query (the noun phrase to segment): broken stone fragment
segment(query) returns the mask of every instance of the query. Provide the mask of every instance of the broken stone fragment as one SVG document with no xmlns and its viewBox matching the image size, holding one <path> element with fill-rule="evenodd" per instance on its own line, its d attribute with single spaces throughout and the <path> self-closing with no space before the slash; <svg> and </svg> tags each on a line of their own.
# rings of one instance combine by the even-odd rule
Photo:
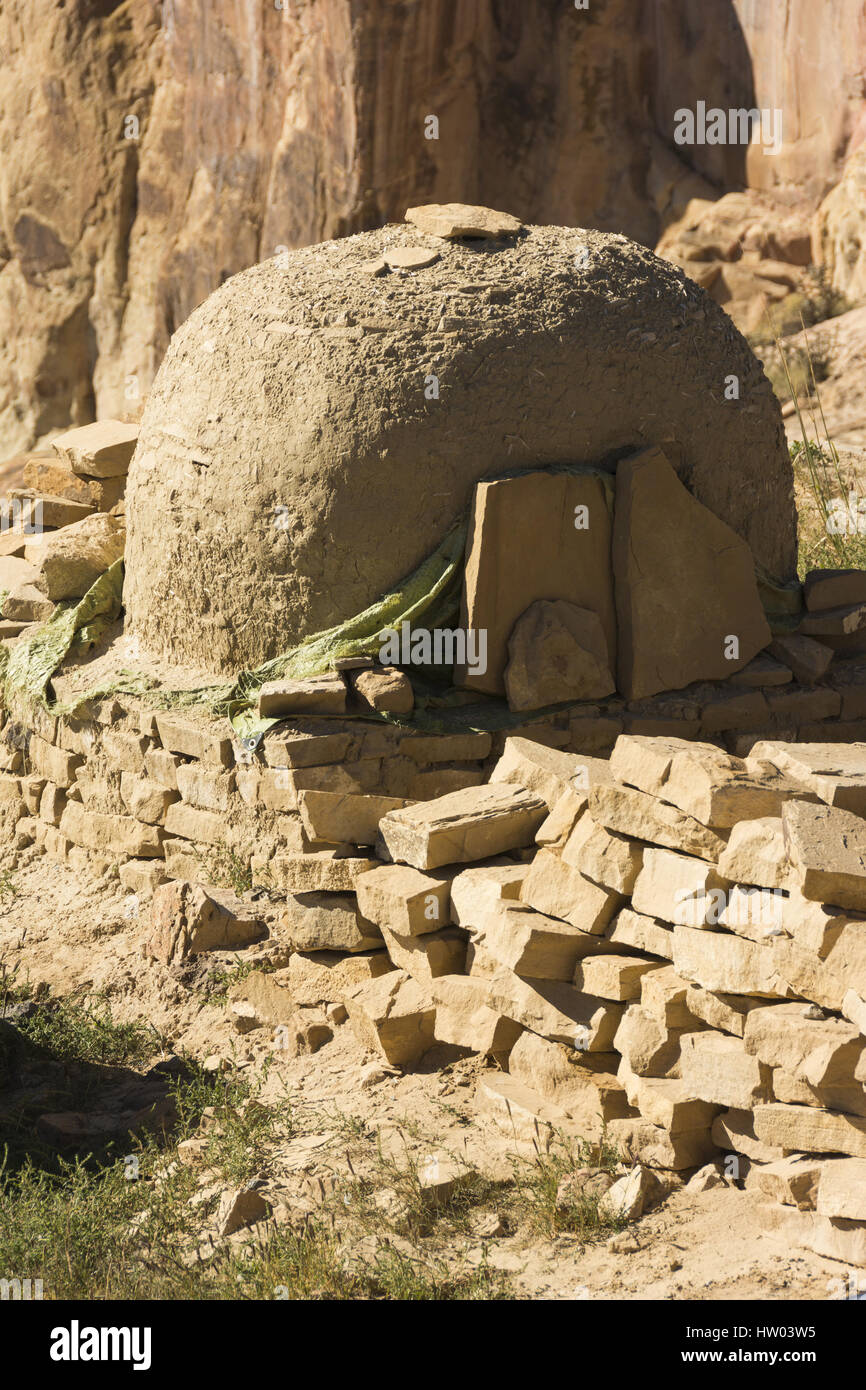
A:
<svg viewBox="0 0 866 1390">
<path fill-rule="evenodd" d="M 505 694 L 504 673 L 509 660 L 508 642 L 517 621 L 537 601 L 563 600 L 598 615 L 606 641 L 607 665 L 615 652 L 616 632 L 610 561 L 611 525 L 607 489 L 610 482 L 595 473 L 573 474 L 540 471 L 478 483 L 475 490 L 466 551 L 461 627 L 487 634 L 485 670 L 473 669 L 468 665 L 455 667 L 455 683 L 496 696 Z"/>
<path fill-rule="evenodd" d="M 718 924 L 727 882 L 706 860 L 664 849 L 648 848 L 644 851 L 643 865 L 634 885 L 631 904 L 636 912 L 673 924 L 680 923 L 697 927 Z"/>
<path fill-rule="evenodd" d="M 611 1120 L 606 1128 L 605 1139 L 622 1153 L 655 1168 L 682 1170 L 698 1166 L 716 1157 L 716 1147 L 706 1126 L 697 1129 L 673 1134 L 641 1117 L 636 1119 L 628 1118 Z"/>
<path fill-rule="evenodd" d="M 490 783 L 514 783 L 542 797 L 551 813 L 562 798 L 568 794 L 575 800 L 578 809 L 585 804 L 590 784 L 613 781 L 609 762 L 604 759 L 561 751 L 519 736 L 508 736 L 505 741 L 503 752 L 490 775 Z"/>
<path fill-rule="evenodd" d="M 589 994 L 619 1002 L 627 1002 L 640 997 L 642 976 L 661 967 L 658 961 L 642 960 L 638 957 L 614 954 L 599 954 L 580 960 L 575 968 L 574 983 L 577 988 Z"/>
<path fill-rule="evenodd" d="M 82 597 L 93 584 L 124 552 L 125 530 L 121 521 L 107 514 L 96 513 L 57 531 L 45 532 L 27 543 L 23 557 L 37 570 L 35 585 L 48 599 L 57 600 Z"/>
<path fill-rule="evenodd" d="M 686 1005 L 691 1014 L 705 1023 L 712 1029 L 729 1033 L 742 1038 L 744 1033 L 747 1016 L 751 1010 L 762 1007 L 764 1003 L 762 999 L 745 996 L 714 992 L 695 985 L 689 985 L 686 996 Z"/>
<path fill-rule="evenodd" d="M 344 1000 L 350 1023 L 361 1045 L 379 1053 L 392 1065 L 408 1065 L 418 1060 L 432 1045 L 434 1038 L 435 1006 L 429 993 L 403 970 L 395 970 L 375 980 L 357 987 L 347 993 Z"/>
<path fill-rule="evenodd" d="M 785 1152 L 782 1147 L 770 1144 L 758 1139 L 754 1129 L 754 1112 L 750 1109 L 731 1109 L 719 1115 L 714 1119 L 711 1130 L 712 1138 L 719 1148 L 741 1154 L 758 1164 L 771 1163 L 785 1158 Z"/>
<path fill-rule="evenodd" d="M 279 718 L 296 713 L 315 714 L 345 714 L 347 693 L 345 681 L 338 672 L 323 674 L 303 680 L 280 680 L 265 683 L 260 689 L 258 697 L 258 713 L 261 718 Z"/>
<path fill-rule="evenodd" d="M 235 1025 L 241 1033 L 262 1027 L 271 1027 L 275 1050 L 293 1056 L 300 1056 L 316 1052 L 334 1037 L 334 1031 L 319 1007 L 297 1003 L 293 989 L 285 986 L 285 972 L 279 972 L 279 979 L 255 969 L 251 974 L 228 989 L 235 1018 Z"/>
<path fill-rule="evenodd" d="M 586 950 L 589 935 L 573 927 L 512 902 L 503 902 L 489 911 L 481 920 L 472 940 L 503 965 L 520 975 L 538 979 L 571 981 L 578 961 Z"/>
<path fill-rule="evenodd" d="M 52 446 L 60 459 L 67 463 L 73 472 L 93 478 L 111 478 L 126 475 L 138 438 L 138 425 L 107 419 L 73 429 L 58 436 L 52 441 Z"/>
<path fill-rule="evenodd" d="M 412 713 L 414 706 L 414 694 L 410 678 L 407 674 L 393 667 L 371 670 L 363 670 L 352 677 L 353 690 L 364 706 L 376 712 L 404 716 Z"/>
<path fill-rule="evenodd" d="M 564 863 L 560 855 L 551 850 L 542 849 L 536 855 L 520 890 L 521 901 L 538 912 L 561 920 L 586 933 L 602 934 L 623 902 L 623 895 L 591 882 L 577 869 Z"/>
<path fill-rule="evenodd" d="M 94 507 L 89 503 L 71 500 L 31 489 L 16 489 L 9 490 L 8 497 L 18 513 L 16 524 L 20 521 L 21 529 L 31 531 L 42 528 L 57 529 L 81 520 L 94 512 Z"/>
<path fill-rule="evenodd" d="M 495 912 L 502 903 L 519 901 L 521 888 L 528 872 L 528 866 L 521 864 L 481 866 L 465 869 L 455 875 L 451 883 L 451 908 L 454 921 L 459 925 L 470 930 L 480 928 L 491 912 Z"/>
<path fill-rule="evenodd" d="M 437 1151 L 424 1157 L 417 1169 L 417 1178 L 419 1195 L 425 1206 L 436 1208 L 449 1201 L 460 1188 L 468 1185 L 476 1178 L 475 1170 L 469 1165 L 454 1158 L 445 1151 Z"/>
<path fill-rule="evenodd" d="M 565 1111 L 557 1105 L 547 1100 L 515 1077 L 507 1074 L 490 1073 L 480 1076 L 475 1094 L 475 1104 L 477 1109 L 513 1140 L 532 1144 L 534 1148 L 544 1151 L 549 1149 L 556 1133 L 574 1131 L 574 1127 Z"/>
<path fill-rule="evenodd" d="M 20 623 L 42 622 L 48 619 L 54 611 L 54 603 L 33 583 L 19 583 L 7 595 L 0 610 L 4 619 Z M 34 576 L 38 573 L 34 568 Z"/>
<path fill-rule="evenodd" d="M 851 1081 L 864 1050 L 864 1040 L 856 1027 L 837 1018 L 810 1019 L 802 1002 L 758 1008 L 750 1011 L 745 1020 L 744 1041 L 745 1050 L 768 1065 L 797 1075 L 814 1087 L 841 1085 Z"/>
<path fill-rule="evenodd" d="M 166 880 L 164 865 L 160 861 L 143 859 L 129 859 L 119 867 L 119 882 L 129 892 L 144 898 L 150 898 L 157 887 Z"/>
<path fill-rule="evenodd" d="M 611 768 L 616 780 L 668 802 L 705 825 L 720 829 L 728 829 L 745 819 L 778 814 L 783 801 L 803 793 L 802 785 L 766 762 L 747 761 L 732 756 L 710 744 L 694 743 L 678 738 L 654 738 L 636 735 L 621 735 L 617 740 L 611 759 Z"/>
<path fill-rule="evenodd" d="M 643 976 L 641 982 L 641 1007 L 668 1029 L 689 1029 L 694 1027 L 694 1021 L 687 1004 L 688 982 L 678 974 L 673 966 L 664 966 Z"/>
<path fill-rule="evenodd" d="M 812 570 L 807 573 L 804 582 L 804 597 L 807 610 L 811 613 L 866 602 L 866 571 L 854 569 Z"/>
<path fill-rule="evenodd" d="M 412 805 L 385 815 L 380 824 L 380 832 L 391 857 L 420 869 L 434 869 L 448 864 L 467 863 L 532 844 L 535 833 L 546 814 L 546 805 L 539 796 L 509 784 L 465 788 L 429 802 Z"/>
<path fill-rule="evenodd" d="M 687 1190 L 697 1193 L 702 1193 L 720 1187 L 727 1187 L 728 1183 L 719 1163 L 711 1163 L 705 1165 L 692 1176 L 686 1185 Z"/>
<path fill-rule="evenodd" d="M 134 773 L 122 772 L 121 777 L 120 793 L 123 801 L 132 816 L 139 821 L 154 825 L 163 824 L 168 807 L 178 800 L 178 794 L 169 790 L 147 777 L 136 777 Z"/>
<path fill-rule="evenodd" d="M 726 847 L 719 860 L 719 874 L 729 881 L 772 889 L 785 889 L 791 884 L 791 874 L 786 855 L 781 817 L 764 817 L 744 820 L 733 827 Z"/>
<path fill-rule="evenodd" d="M 643 847 L 629 839 L 611 832 L 594 822 L 589 813 L 581 816 L 562 848 L 562 862 L 575 868 L 595 883 L 612 891 L 628 896 L 632 891 L 641 868 L 643 856 Z"/>
<path fill-rule="evenodd" d="M 851 926 L 853 935 L 862 934 L 866 924 L 861 917 L 850 917 L 839 908 L 831 908 L 822 902 L 811 902 L 793 887 L 784 900 L 781 915 L 784 928 L 804 951 L 812 951 L 823 960 L 834 948 Z M 860 974 L 860 981 L 866 981 L 866 974 Z"/>
<path fill-rule="evenodd" d="M 362 874 L 356 880 L 358 907 L 362 916 L 380 927 L 385 926 L 400 936 L 413 936 L 432 932 L 451 924 L 450 897 L 450 877 L 426 874 L 410 866 L 395 864 L 380 866 Z"/>
<path fill-rule="evenodd" d="M 644 1077 L 633 1074 L 624 1059 L 618 1069 L 618 1076 L 625 1088 L 630 1104 L 638 1109 L 644 1119 L 663 1128 L 672 1136 L 682 1133 L 708 1132 L 714 1113 L 714 1103 L 705 1100 L 690 1089 L 686 1082 L 680 1079 Z"/>
<path fill-rule="evenodd" d="M 687 491 L 662 450 L 655 447 L 618 463 L 612 552 L 618 626 L 618 690 L 630 700 L 669 690 L 678 690 L 697 680 L 722 680 L 741 668 L 773 640 L 758 593 L 753 556 L 746 542 Z"/>
<path fill-rule="evenodd" d="M 436 1005 L 435 1039 L 439 1041 L 469 1049 L 482 1055 L 492 1055 L 501 1063 L 505 1061 L 522 1032 L 521 1026 L 491 1006 L 489 990 L 484 981 L 455 973 L 446 973 L 430 980 L 430 991 Z"/>
<path fill-rule="evenodd" d="M 625 1221 L 637 1220 L 656 1194 L 660 1193 L 661 1187 L 658 1179 L 652 1171 L 638 1163 L 631 1171 L 620 1178 L 601 1196 L 598 1206 L 599 1213 Z"/>
<path fill-rule="evenodd" d="M 383 254 L 384 261 L 391 269 L 400 270 L 416 270 L 430 266 L 440 259 L 439 251 L 405 245 L 387 248 Z"/>
<path fill-rule="evenodd" d="M 801 633 L 778 636 L 769 647 L 769 654 L 790 668 L 796 680 L 802 685 L 814 685 L 825 675 L 833 659 L 833 649 Z"/>
<path fill-rule="evenodd" d="M 814 1210 L 821 1176 L 826 1162 L 799 1153 L 767 1163 L 753 1163 L 745 1180 L 745 1190 L 756 1189 L 773 1198 L 776 1202 L 797 1207 L 801 1210 Z M 859 1160 L 847 1160 L 853 1163 L 863 1162 Z"/>
<path fill-rule="evenodd" d="M 451 927 L 419 936 L 409 935 L 398 935 L 384 925 L 381 930 L 386 950 L 394 966 L 405 971 L 422 985 L 429 986 L 431 981 L 439 976 L 456 974 L 464 969 L 467 949 L 466 934 L 458 929 Z"/>
<path fill-rule="evenodd" d="M 730 678 L 731 684 L 753 688 L 777 687 L 790 683 L 794 675 L 788 665 L 765 653 L 760 653 L 740 671 L 733 674 Z"/>
<path fill-rule="evenodd" d="M 226 1189 L 221 1196 L 216 1218 L 217 1229 L 220 1236 L 226 1237 L 245 1227 L 265 1219 L 270 1215 L 271 1205 L 255 1187 L 248 1185 L 240 1188 Z"/>
<path fill-rule="evenodd" d="M 300 790 L 298 797 L 298 805 L 304 829 L 311 840 L 338 844 L 342 843 L 370 846 L 375 844 L 380 820 L 388 813 L 410 804 L 405 799 L 370 795 L 310 790 Z"/>
<path fill-rule="evenodd" d="M 612 947 L 630 947 L 645 953 L 670 960 L 673 955 L 673 934 L 672 930 L 652 917 L 641 914 L 625 906 L 618 912 L 605 932 L 605 938 Z"/>
<path fill-rule="evenodd" d="M 514 216 L 485 207 L 455 203 L 421 205 L 407 209 L 404 220 L 416 226 L 421 232 L 447 239 L 463 237 L 492 238 L 517 234 L 522 228 L 522 223 Z"/>
<path fill-rule="evenodd" d="M 793 781 L 802 784 L 804 800 L 813 800 L 816 796 L 829 805 L 861 815 L 866 814 L 866 746 L 861 744 L 787 743 L 763 740 L 753 746 L 748 761 L 749 768 L 764 768 L 768 762 L 777 767 Z"/>
<path fill-rule="evenodd" d="M 507 1068 L 513 1077 L 558 1106 L 585 1126 L 585 1137 L 596 1138 L 607 1121 L 628 1116 L 630 1110 L 623 1086 L 611 1069 L 619 1063 L 614 1054 L 578 1051 L 572 1046 L 548 1040 L 530 1031 L 523 1031 L 512 1047 Z"/>
<path fill-rule="evenodd" d="M 619 1052 L 633 1074 L 640 1076 L 664 1077 L 678 1059 L 680 1031 L 669 1029 L 639 1005 L 633 1003 L 626 1011 L 614 1039 L 614 1047 Z"/>
<path fill-rule="evenodd" d="M 380 930 L 359 913 L 355 897 L 350 893 L 315 891 L 287 897 L 287 909 L 283 923 L 293 950 L 300 952 L 333 951 L 363 952 L 383 946 Z"/>
<path fill-rule="evenodd" d="M 609 763 L 612 780 L 637 789 L 655 797 L 662 797 L 674 756 L 680 752 L 692 752 L 699 758 L 706 756 L 712 761 L 723 758 L 730 764 L 733 760 L 713 745 L 705 743 L 691 743 L 683 738 L 627 734 L 621 734 L 616 739 Z"/>
<path fill-rule="evenodd" d="M 716 863 L 726 842 L 691 816 L 643 792 L 628 787 L 596 785 L 589 790 L 588 808 L 593 820 L 620 834 L 701 857 Z"/>
<path fill-rule="evenodd" d="M 32 458 L 24 467 L 22 476 L 25 487 L 38 493 L 86 504 L 99 511 L 109 512 L 123 499 L 126 482 L 125 476 L 107 479 L 83 477 L 78 476 L 68 464 L 54 458 Z"/>
<path fill-rule="evenodd" d="M 145 946 L 145 955 L 168 965 L 203 951 L 241 947 L 266 935 L 265 926 L 242 904 L 225 905 L 208 894 L 201 886 L 182 881 L 173 881 L 156 887 L 151 903 L 149 933 Z"/>
<path fill-rule="evenodd" d="M 381 948 L 371 952 L 348 955 L 343 952 L 294 953 L 280 978 L 295 1004 L 307 1006 L 341 1001 L 347 992 L 359 985 L 366 983 L 392 971 L 394 967 L 385 950 Z"/>
<path fill-rule="evenodd" d="M 562 1042 L 586 1052 L 611 1052 L 614 1036 L 624 1011 L 621 1004 L 589 995 L 564 982 L 523 979 L 507 968 L 494 966 L 493 973 L 485 977 L 488 981 L 492 1006 L 530 1030 L 553 1041 Z"/>
<path fill-rule="evenodd" d="M 509 660 L 503 677 L 509 708 L 516 711 L 532 710 L 573 700 L 601 699 L 615 690 L 606 637 L 599 614 L 563 600 L 539 600 L 528 607 L 517 620 L 508 639 Z"/>
<path fill-rule="evenodd" d="M 743 1110 L 762 1105 L 773 1098 L 771 1068 L 748 1053 L 741 1039 L 721 1032 L 703 1031 L 684 1034 L 681 1039 L 680 1074 L 686 1092 L 711 1104 Z"/>
<path fill-rule="evenodd" d="M 314 1054 L 333 1038 L 333 1030 L 324 1013 L 317 1007 L 298 1007 L 277 1023 L 272 1032 L 274 1049 L 290 1057 L 296 1057 Z"/>
<path fill-rule="evenodd" d="M 866 911 L 866 821 L 853 813 L 830 806 L 799 802 L 787 802 L 782 810 L 784 837 L 788 856 L 797 874 L 799 890 L 805 898 L 857 911 Z"/>
</svg>

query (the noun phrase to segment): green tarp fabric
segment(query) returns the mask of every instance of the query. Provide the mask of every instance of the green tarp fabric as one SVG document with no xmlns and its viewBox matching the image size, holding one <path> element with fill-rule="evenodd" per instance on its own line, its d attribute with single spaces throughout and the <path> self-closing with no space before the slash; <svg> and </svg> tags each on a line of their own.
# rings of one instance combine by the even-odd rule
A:
<svg viewBox="0 0 866 1390">
<path fill-rule="evenodd" d="M 279 719 L 261 719 L 256 712 L 258 691 L 268 680 L 304 679 L 330 669 L 334 660 L 376 653 L 386 629 L 400 630 L 403 623 L 428 629 L 454 627 L 459 621 L 468 513 L 457 520 L 436 549 L 393 590 L 354 618 L 311 636 L 287 652 L 257 668 L 241 672 L 234 681 L 183 690 L 164 690 L 148 677 L 120 670 L 112 681 L 78 697 L 73 705 L 53 707 L 68 713 L 92 700 L 123 693 L 139 696 L 158 709 L 198 706 L 229 720 L 237 738 L 252 748 Z M 46 702 L 46 686 L 73 646 L 91 647 L 122 610 L 123 561 L 119 559 L 75 606 L 59 606 L 48 621 L 9 648 L 0 645 L 0 668 L 7 699 L 19 694 L 32 701 Z M 525 724 L 526 713 L 512 713 L 500 698 L 477 696 L 452 688 L 449 670 L 412 671 L 416 697 L 413 727 L 430 730 L 494 730 Z M 799 585 L 778 585 L 759 573 L 760 593 L 774 631 L 783 631 L 798 621 Z M 608 508 L 613 511 L 613 475 L 591 468 L 557 465 L 550 472 L 589 473 L 602 479 Z M 395 722 L 387 716 L 370 714 L 375 722 Z M 542 717 L 548 710 L 537 710 L 534 717 Z M 508 477 L 531 470 L 514 470 Z"/>
<path fill-rule="evenodd" d="M 271 680 L 307 678 L 329 669 L 335 659 L 359 656 L 376 652 L 382 641 L 381 635 L 386 628 L 399 630 L 403 622 L 432 628 L 453 625 L 459 616 L 467 522 L 464 517 L 452 527 L 436 550 L 409 576 L 390 593 L 352 619 L 310 637 L 293 649 L 254 670 L 242 672 L 228 692 L 214 701 L 218 711 L 226 714 L 240 739 L 254 742 L 279 720 L 259 718 L 255 711 L 256 696 L 262 685 Z"/>
<path fill-rule="evenodd" d="M 74 643 L 93 645 L 108 624 L 120 615 L 122 603 L 123 561 L 118 559 L 93 585 L 78 603 L 70 606 L 58 605 L 50 619 L 31 632 L 24 635 L 10 648 L 1 648 L 5 654 L 3 680 L 7 695 L 18 694 L 34 702 L 45 701 L 46 687 L 51 676 L 68 654 Z"/>
<path fill-rule="evenodd" d="M 259 718 L 255 710 L 257 694 L 263 684 L 274 679 L 302 679 L 328 670 L 335 659 L 376 652 L 383 629 L 399 629 L 402 622 L 430 627 L 447 627 L 458 620 L 467 524 L 465 518 L 454 524 L 436 550 L 389 594 L 352 619 L 308 638 L 296 647 L 256 669 L 242 672 L 233 682 L 177 691 L 160 690 L 147 678 L 120 671 L 115 679 L 78 697 L 75 706 L 114 694 L 127 693 L 145 697 L 157 707 L 176 709 L 197 704 L 229 719 L 238 738 L 254 743 L 279 720 Z M 8 696 L 17 694 L 33 701 L 45 701 L 47 683 L 75 643 L 97 640 L 101 628 L 121 612 L 123 565 L 120 559 L 98 580 L 79 603 L 71 607 L 59 607 L 47 622 L 9 648 L 0 648 L 7 656 L 4 682 Z"/>
</svg>

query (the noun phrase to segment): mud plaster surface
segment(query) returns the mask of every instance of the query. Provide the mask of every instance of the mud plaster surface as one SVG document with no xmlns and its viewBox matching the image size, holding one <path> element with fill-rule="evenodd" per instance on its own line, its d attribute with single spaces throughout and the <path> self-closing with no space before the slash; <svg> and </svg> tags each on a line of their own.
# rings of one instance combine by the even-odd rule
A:
<svg viewBox="0 0 866 1390">
<path fill-rule="evenodd" d="M 225 674 L 270 658 L 302 637 L 361 611 L 432 552 L 482 476 L 566 462 L 614 466 L 618 458 L 650 443 L 673 440 L 672 458 L 689 490 L 748 541 L 760 563 L 781 579 L 794 573 L 796 532 L 791 473 L 778 405 L 757 361 L 722 309 L 677 270 L 621 235 L 537 226 L 509 240 L 448 243 L 405 226 L 392 226 L 295 251 L 237 274 L 199 306 L 175 334 L 147 404 L 129 482 L 126 599 L 129 632 L 157 657 Z M 437 262 L 417 271 L 370 277 L 360 266 L 392 245 L 435 248 Z M 725 400 L 726 377 L 739 378 L 739 400 Z M 440 381 L 437 401 L 424 396 L 430 373 Z"/>
</svg>

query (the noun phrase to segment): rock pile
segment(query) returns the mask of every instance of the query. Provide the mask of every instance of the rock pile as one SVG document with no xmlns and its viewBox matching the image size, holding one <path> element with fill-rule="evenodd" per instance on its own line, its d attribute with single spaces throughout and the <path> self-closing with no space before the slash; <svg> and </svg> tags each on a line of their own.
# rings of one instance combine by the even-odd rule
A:
<svg viewBox="0 0 866 1390">
<path fill-rule="evenodd" d="M 56 601 L 81 598 L 105 570 L 124 554 L 124 498 L 127 472 L 137 439 L 137 426 L 114 420 L 105 420 L 68 431 L 53 440 L 57 459 L 35 454 L 23 465 L 24 487 L 11 490 L 3 504 L 0 546 L 0 638 L 15 638 L 52 615 Z"/>
<path fill-rule="evenodd" d="M 282 926 L 291 954 L 272 974 L 253 974 L 233 990 L 243 1031 L 328 1006 L 333 1027 L 346 1016 L 360 1043 L 395 1066 L 412 1066 L 435 1044 L 452 1044 L 492 1059 L 477 1091 L 478 1112 L 520 1138 L 548 1144 L 556 1131 L 611 1143 L 640 1165 L 680 1176 L 714 1163 L 699 1182 L 726 1180 L 765 1192 L 767 1225 L 789 1224 L 792 1240 L 825 1255 L 866 1265 L 866 857 L 866 746 L 758 742 L 747 759 L 683 739 L 623 735 L 608 760 L 562 752 L 519 737 L 509 738 L 488 782 L 423 802 L 386 807 L 382 799 L 354 793 L 305 801 L 307 831 L 351 868 L 340 891 L 294 894 Z"/>
</svg>

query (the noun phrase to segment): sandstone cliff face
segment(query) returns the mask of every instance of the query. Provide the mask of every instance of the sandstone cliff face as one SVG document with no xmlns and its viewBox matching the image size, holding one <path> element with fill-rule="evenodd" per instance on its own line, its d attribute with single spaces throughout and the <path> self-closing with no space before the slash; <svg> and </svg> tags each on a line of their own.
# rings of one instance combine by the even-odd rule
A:
<svg viewBox="0 0 866 1390">
<path fill-rule="evenodd" d="M 412 202 L 462 200 L 504 207 L 526 220 L 620 230 L 650 246 L 688 197 L 712 195 L 745 181 L 764 187 L 797 179 L 820 196 L 833 182 L 862 105 L 858 72 L 865 47 L 860 0 L 842 0 L 816 15 L 807 0 L 644 0 L 593 0 L 586 11 L 552 0 L 235 0 L 6 0 L 0 15 L 0 457 L 95 415 L 137 413 L 174 328 L 228 275 L 286 249 L 399 219 Z M 674 109 L 700 100 L 723 105 L 785 105 L 787 147 L 776 159 L 728 147 L 676 148 L 671 139 Z M 438 139 L 425 139 L 426 117 L 438 117 Z"/>
</svg>

